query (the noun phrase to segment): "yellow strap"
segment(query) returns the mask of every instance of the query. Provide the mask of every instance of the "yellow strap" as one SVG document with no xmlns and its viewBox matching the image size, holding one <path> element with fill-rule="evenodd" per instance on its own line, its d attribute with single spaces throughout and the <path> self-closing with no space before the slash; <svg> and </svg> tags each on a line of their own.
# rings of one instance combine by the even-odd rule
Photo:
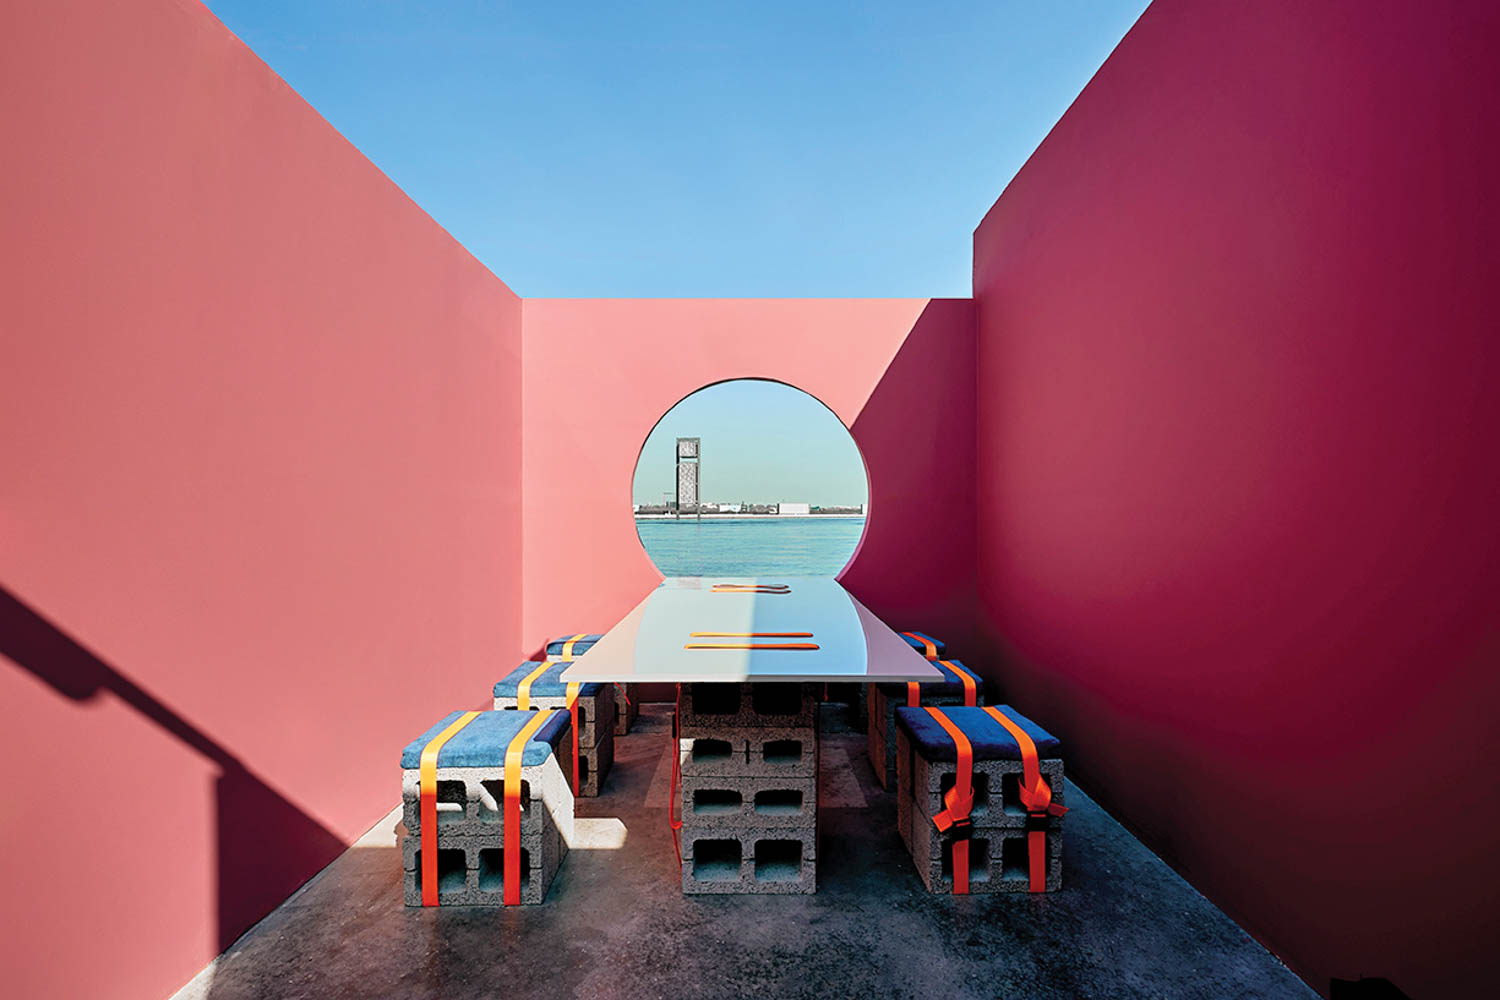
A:
<svg viewBox="0 0 1500 1000">
<path fill-rule="evenodd" d="M 552 714 L 553 709 L 544 709 L 537 712 L 513 738 L 506 751 L 504 762 L 504 829 L 503 852 L 503 901 L 506 906 L 520 904 L 520 865 L 521 843 L 520 814 L 521 767 L 525 745 Z"/>
<path fill-rule="evenodd" d="M 517 693 L 518 709 L 523 710 L 530 710 L 530 689 L 534 681 L 553 664 L 549 661 L 545 660 L 522 679 L 518 686 Z"/>
<path fill-rule="evenodd" d="M 579 795 L 579 722 L 578 701 L 581 682 L 571 682 L 567 684 L 565 704 L 569 712 L 572 732 L 572 767 L 573 789 L 575 796 Z"/>
<path fill-rule="evenodd" d="M 423 906 L 438 906 L 437 861 L 438 851 L 436 809 L 436 775 L 438 756 L 441 749 L 452 737 L 481 714 L 475 710 L 463 714 L 429 742 L 422 750 L 419 763 L 419 779 L 420 787 L 419 808 L 421 847 L 421 881 Z"/>
<path fill-rule="evenodd" d="M 585 638 L 587 634 L 576 634 L 566 641 L 563 646 L 561 654 L 561 659 L 566 661 L 573 659 L 572 652 L 575 643 Z"/>
</svg>

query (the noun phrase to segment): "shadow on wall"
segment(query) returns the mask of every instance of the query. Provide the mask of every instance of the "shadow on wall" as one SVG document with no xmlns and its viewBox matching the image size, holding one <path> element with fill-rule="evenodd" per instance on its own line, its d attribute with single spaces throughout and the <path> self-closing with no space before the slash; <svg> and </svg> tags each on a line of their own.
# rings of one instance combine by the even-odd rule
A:
<svg viewBox="0 0 1500 1000">
<path fill-rule="evenodd" d="M 319 871 L 348 845 L 265 784 L 219 744 L 5 590 L 0 587 L 0 653 L 76 703 L 87 702 L 108 691 L 188 747 L 219 766 L 215 813 L 217 938 L 220 952 L 300 886 L 300 881 L 287 872 Z"/>
<path fill-rule="evenodd" d="M 928 302 L 849 429 L 866 461 L 870 492 L 870 520 L 865 535 L 839 582 L 890 626 L 932 632 L 959 648 L 968 648 L 974 627 L 975 539 L 975 351 L 973 302 L 968 299 L 935 299 Z"/>
</svg>

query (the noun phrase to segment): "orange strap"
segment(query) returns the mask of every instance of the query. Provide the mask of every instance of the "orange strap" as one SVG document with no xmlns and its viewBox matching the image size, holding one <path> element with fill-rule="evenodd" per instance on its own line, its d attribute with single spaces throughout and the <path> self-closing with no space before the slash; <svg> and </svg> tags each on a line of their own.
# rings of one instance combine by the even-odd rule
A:
<svg viewBox="0 0 1500 1000">
<path fill-rule="evenodd" d="M 959 728 L 938 708 L 928 707 L 928 711 L 954 741 L 957 751 L 957 762 L 955 784 L 944 796 L 944 809 L 932 818 L 938 830 L 945 833 L 954 828 L 957 837 L 952 844 L 952 856 L 954 887 L 954 894 L 969 894 L 969 834 L 971 827 L 970 815 L 974 799 L 972 779 L 973 761 L 972 744 Z"/>
<path fill-rule="evenodd" d="M 811 643 L 773 643 L 751 644 L 708 643 L 692 643 L 683 645 L 685 650 L 800 650 L 804 651 L 821 649 L 819 645 Z"/>
<path fill-rule="evenodd" d="M 720 638 L 746 638 L 763 637 L 786 638 L 811 638 L 815 634 L 811 632 L 691 632 L 689 637 Z"/>
<path fill-rule="evenodd" d="M 561 654 L 561 659 L 566 660 L 571 660 L 573 647 L 575 643 L 585 638 L 586 634 L 576 634 L 564 643 Z"/>
<path fill-rule="evenodd" d="M 901 634 L 922 643 L 924 647 L 924 657 L 929 660 L 936 660 L 938 656 L 938 652 L 934 643 L 928 639 L 913 632 L 902 632 Z"/>
<path fill-rule="evenodd" d="M 682 862 L 679 833 L 683 824 L 682 818 L 674 813 L 680 774 L 680 748 L 679 723 L 681 684 L 677 683 L 672 724 L 672 738 L 671 755 L 672 761 L 671 784 L 669 794 L 667 816 L 669 828 L 672 832 L 674 847 L 680 869 Z"/>
<path fill-rule="evenodd" d="M 517 694 L 518 708 L 523 711 L 530 710 L 530 690 L 534 681 L 550 667 L 554 664 L 544 659 L 540 664 L 522 679 L 518 685 Z"/>
<path fill-rule="evenodd" d="M 566 706 L 570 712 L 572 733 L 572 767 L 573 789 L 575 796 L 579 795 L 579 712 L 578 701 L 581 682 L 569 682 L 566 688 Z"/>
<path fill-rule="evenodd" d="M 942 660 L 937 662 L 947 667 L 957 674 L 964 687 L 964 706 L 977 707 L 977 686 L 974 678 L 966 671 L 954 665 L 951 661 Z"/>
<path fill-rule="evenodd" d="M 438 843 L 436 803 L 436 775 L 438 754 L 444 744 L 482 713 L 471 710 L 462 715 L 431 740 L 422 750 L 419 762 L 419 817 L 421 844 L 421 885 L 423 906 L 439 906 L 437 874 Z"/>
<path fill-rule="evenodd" d="M 983 710 L 1002 725 L 1017 742 L 1021 754 L 1023 770 L 1020 792 L 1021 801 L 1028 814 L 1028 842 L 1029 890 L 1034 893 L 1045 892 L 1046 880 L 1045 822 L 1048 816 L 1061 816 L 1067 811 L 1066 807 L 1052 801 L 1052 791 L 1040 774 L 1038 753 L 1034 742 L 1022 728 L 995 707 L 987 707 Z"/>
<path fill-rule="evenodd" d="M 920 707 L 920 687 L 919 682 L 909 681 L 907 684 L 907 707 L 913 708 Z"/>
<path fill-rule="evenodd" d="M 520 812 L 521 768 L 525 745 L 535 733 L 551 716 L 553 709 L 544 709 L 537 712 L 513 738 L 506 751 L 504 761 L 503 901 L 506 906 L 520 904 L 520 877 L 521 835 Z"/>
</svg>

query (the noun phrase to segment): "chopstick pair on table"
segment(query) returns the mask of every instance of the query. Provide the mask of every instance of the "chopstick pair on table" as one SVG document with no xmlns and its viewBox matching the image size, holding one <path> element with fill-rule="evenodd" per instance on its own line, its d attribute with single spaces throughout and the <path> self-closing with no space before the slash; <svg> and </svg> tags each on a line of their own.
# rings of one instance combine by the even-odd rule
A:
<svg viewBox="0 0 1500 1000">
<path fill-rule="evenodd" d="M 687 643 L 684 648 L 690 650 L 819 650 L 819 646 L 814 643 Z M 718 583 L 711 586 L 710 593 L 759 594 L 788 594 L 791 586 L 784 584 L 742 584 Z M 689 638 L 813 638 L 812 632 L 692 632 Z"/>
<path fill-rule="evenodd" d="M 683 647 L 690 650 L 723 649 L 754 650 L 816 650 L 820 648 L 816 643 L 688 643 Z M 814 633 L 808 632 L 692 632 L 690 638 L 812 638 Z"/>
</svg>

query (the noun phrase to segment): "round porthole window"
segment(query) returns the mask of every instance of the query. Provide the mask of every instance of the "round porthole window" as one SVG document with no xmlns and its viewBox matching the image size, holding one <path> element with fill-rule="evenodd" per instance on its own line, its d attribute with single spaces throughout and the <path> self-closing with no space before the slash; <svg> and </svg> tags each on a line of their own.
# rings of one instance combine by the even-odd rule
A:
<svg viewBox="0 0 1500 1000">
<path fill-rule="evenodd" d="M 709 385 L 680 400 L 658 420 L 642 447 L 631 486 L 635 523 L 642 546 L 663 576 L 837 576 L 852 558 L 864 531 L 869 492 L 865 463 L 847 428 L 829 408 L 810 394 L 781 382 L 762 379 L 738 379 Z"/>
</svg>

